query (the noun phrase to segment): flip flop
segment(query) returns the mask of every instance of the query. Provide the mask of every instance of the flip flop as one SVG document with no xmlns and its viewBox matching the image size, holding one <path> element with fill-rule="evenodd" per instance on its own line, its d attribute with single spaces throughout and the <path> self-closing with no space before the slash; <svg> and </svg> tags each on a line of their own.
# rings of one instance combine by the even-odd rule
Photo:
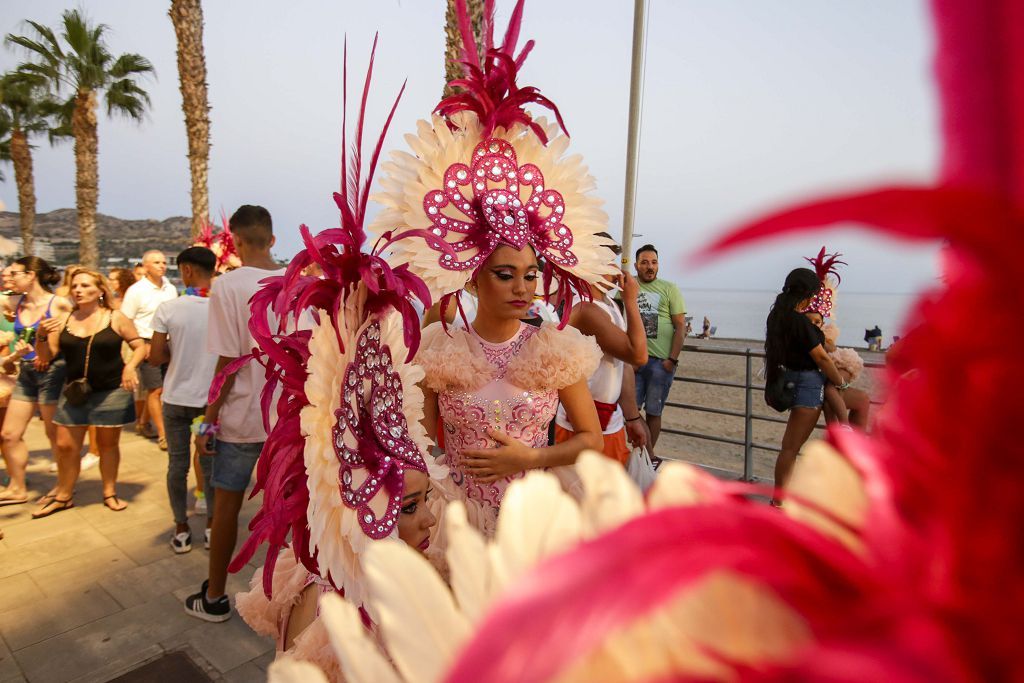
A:
<svg viewBox="0 0 1024 683">
<path fill-rule="evenodd" d="M 58 512 L 72 508 L 74 504 L 72 499 L 62 500 L 56 497 L 44 506 L 42 510 L 35 512 L 31 515 L 33 519 L 40 519 L 49 516 Z"/>
<path fill-rule="evenodd" d="M 123 504 L 123 502 L 118 498 L 117 494 L 111 494 L 113 495 L 103 497 L 104 504 L 108 509 L 115 512 L 119 512 L 124 510 L 127 508 L 127 504 Z M 116 502 L 114 503 L 123 505 L 123 507 L 116 508 L 106 504 L 106 500 L 107 501 L 112 499 Z"/>
<path fill-rule="evenodd" d="M 0 498 L 0 507 L 11 505 L 23 504 L 28 502 L 28 496 L 26 495 L 23 499 Z"/>
</svg>

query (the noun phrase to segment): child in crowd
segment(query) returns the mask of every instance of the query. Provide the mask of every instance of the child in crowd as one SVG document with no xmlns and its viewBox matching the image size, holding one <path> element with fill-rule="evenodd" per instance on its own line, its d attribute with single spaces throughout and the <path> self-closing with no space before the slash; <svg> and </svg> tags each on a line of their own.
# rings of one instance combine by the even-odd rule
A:
<svg viewBox="0 0 1024 683">
<path fill-rule="evenodd" d="M 843 424 L 849 424 L 849 416 L 846 404 L 838 388 L 830 382 L 826 381 L 824 388 L 824 401 L 835 415 L 837 421 Z M 828 330 L 835 326 L 825 326 L 824 318 L 821 313 L 815 310 L 806 310 L 804 313 L 816 327 L 822 330 L 826 337 L 825 348 L 831 354 L 836 351 L 834 335 L 830 342 Z"/>
<path fill-rule="evenodd" d="M 185 599 L 185 610 L 194 617 L 219 623 L 230 618 L 231 608 L 226 591 L 228 568 L 237 540 L 238 517 L 252 473 L 266 439 L 259 397 L 265 384 L 263 368 L 256 363 L 248 363 L 227 376 L 216 399 L 207 405 L 202 422 L 197 424 L 196 448 L 203 456 L 214 456 L 207 495 L 212 503 L 213 517 L 210 540 L 208 580 L 203 582 L 201 590 Z M 242 266 L 216 278 L 210 292 L 207 343 L 207 351 L 219 356 L 215 371 L 220 374 L 231 362 L 250 354 L 255 345 L 249 327 L 251 315 L 249 300 L 259 290 L 264 279 L 281 273 L 270 252 L 274 242 L 271 214 L 261 206 L 243 205 L 231 217 L 229 223 Z M 273 330 L 277 322 L 267 320 Z"/>
</svg>

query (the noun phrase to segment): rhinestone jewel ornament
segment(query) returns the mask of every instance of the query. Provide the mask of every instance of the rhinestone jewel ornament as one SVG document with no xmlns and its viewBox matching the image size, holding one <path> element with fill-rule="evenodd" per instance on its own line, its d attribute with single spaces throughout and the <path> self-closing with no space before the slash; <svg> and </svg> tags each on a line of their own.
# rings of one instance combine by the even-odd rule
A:
<svg viewBox="0 0 1024 683">
<path fill-rule="evenodd" d="M 402 505 L 403 475 L 407 467 L 427 471 L 418 447 L 411 438 L 402 408 L 402 384 L 392 362 L 390 349 L 381 343 L 380 322 L 374 322 L 365 329 L 359 338 L 355 359 L 346 367 L 344 400 L 335 414 L 336 422 L 331 431 L 335 454 L 340 463 L 339 480 L 342 502 L 357 513 L 359 523 L 366 535 L 376 540 L 386 537 L 394 530 Z M 388 499 L 385 511 L 378 519 L 370 507 L 370 502 L 383 490 Z M 365 470 L 365 477 L 357 487 L 353 470 Z M 355 447 L 348 445 L 354 439 Z"/>
<path fill-rule="evenodd" d="M 438 263 L 447 270 L 460 271 L 477 268 L 501 242 L 522 250 L 529 243 L 545 258 L 562 267 L 574 267 L 579 261 L 571 249 L 573 239 L 572 232 L 562 221 L 565 211 L 564 199 L 559 192 L 545 188 L 543 175 L 538 167 L 529 163 L 519 166 L 514 148 L 505 140 L 490 138 L 479 143 L 473 152 L 471 167 L 461 163 L 452 164 L 444 173 L 444 188 L 429 191 L 424 197 L 423 208 L 433 226 L 430 232 L 443 239 L 450 233 L 465 237 L 449 244 L 457 255 L 443 254 Z M 521 199 L 520 188 L 529 190 L 530 196 L 525 202 Z M 468 187 L 472 197 L 467 197 L 462 190 Z M 461 214 L 461 219 L 448 214 Z"/>
</svg>

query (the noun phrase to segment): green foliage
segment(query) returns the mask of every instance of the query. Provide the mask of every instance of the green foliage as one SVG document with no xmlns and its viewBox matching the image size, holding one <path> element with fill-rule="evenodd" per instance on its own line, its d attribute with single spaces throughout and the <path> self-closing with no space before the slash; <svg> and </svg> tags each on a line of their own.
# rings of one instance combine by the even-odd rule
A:
<svg viewBox="0 0 1024 683">
<path fill-rule="evenodd" d="M 70 132 L 70 115 L 72 111 L 75 94 L 91 91 L 104 92 L 108 115 L 118 114 L 134 120 L 141 120 L 150 103 L 148 93 L 137 83 L 140 77 L 155 74 L 152 64 L 142 55 L 128 53 L 115 57 L 110 51 L 104 38 L 108 28 L 105 24 L 92 24 L 80 10 L 68 10 L 63 13 L 59 36 L 53 29 L 33 21 L 26 22 L 33 30 L 32 35 L 6 35 L 7 44 L 22 47 L 32 60 L 17 69 L 27 80 L 46 85 L 55 95 L 70 89 L 70 98 L 62 105 L 55 108 L 56 123 L 52 129 L 59 138 L 61 132 Z"/>
</svg>

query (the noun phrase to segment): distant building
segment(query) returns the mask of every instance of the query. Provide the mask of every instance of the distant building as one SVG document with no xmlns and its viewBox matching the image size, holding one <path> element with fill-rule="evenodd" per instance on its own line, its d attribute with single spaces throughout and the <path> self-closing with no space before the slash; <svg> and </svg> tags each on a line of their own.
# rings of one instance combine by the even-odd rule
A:
<svg viewBox="0 0 1024 683">
<path fill-rule="evenodd" d="M 38 238 L 33 239 L 33 248 L 35 255 L 51 263 L 56 263 L 56 255 L 54 247 L 49 240 Z M 21 256 L 24 253 L 22 238 L 19 236 L 9 238 L 17 245 L 18 252 Z"/>
</svg>

